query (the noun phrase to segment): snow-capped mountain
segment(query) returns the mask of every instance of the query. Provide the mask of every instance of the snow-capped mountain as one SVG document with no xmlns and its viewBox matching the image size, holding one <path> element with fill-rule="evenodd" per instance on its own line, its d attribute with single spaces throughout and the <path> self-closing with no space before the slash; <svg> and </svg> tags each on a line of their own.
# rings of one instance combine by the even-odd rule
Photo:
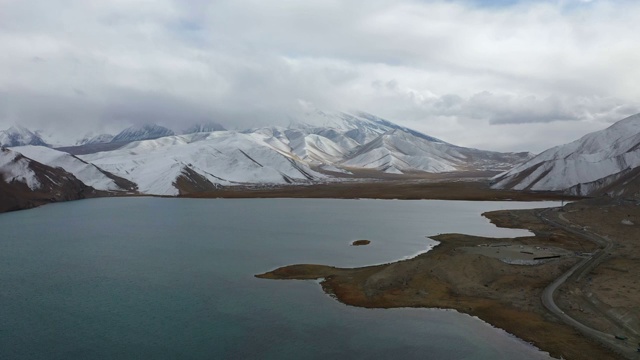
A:
<svg viewBox="0 0 640 360">
<path fill-rule="evenodd" d="M 394 129 L 383 134 L 374 140 L 359 148 L 339 164 L 344 167 L 353 168 L 373 169 L 388 173 L 398 174 L 416 172 L 425 172 L 436 173 L 469 170 L 484 170 L 488 167 L 493 170 L 510 167 L 514 158 L 522 160 L 527 155 L 502 154 L 454 146 L 444 142 L 423 137 L 419 137 L 400 129 Z"/>
<path fill-rule="evenodd" d="M 13 126 L 6 130 L 0 131 L 0 146 L 11 147 L 29 145 L 48 146 L 48 144 L 39 136 L 35 133 L 21 126 Z"/>
<path fill-rule="evenodd" d="M 400 130 L 415 136 L 429 141 L 445 143 L 443 141 L 435 138 L 377 117 L 367 113 L 361 112 L 350 114 L 339 112 L 335 113 L 316 110 L 306 114 L 303 117 L 292 120 L 288 128 L 310 134 L 320 135 L 329 139 L 341 145 L 352 146 L 352 141 L 360 145 L 363 145 L 375 139 L 379 136 L 393 130 Z"/>
<path fill-rule="evenodd" d="M 216 123 L 201 124 L 191 128 L 186 135 L 174 135 L 170 129 L 155 125 L 128 128 L 109 140 L 109 135 L 87 136 L 77 146 L 58 149 L 79 157 L 40 147 L 24 147 L 25 155 L 48 165 L 65 169 L 86 183 L 100 190 L 113 191 L 131 191 L 136 185 L 141 193 L 161 195 L 176 195 L 199 191 L 211 190 L 221 186 L 262 184 L 306 183 L 348 174 L 355 177 L 359 170 L 366 170 L 367 176 L 377 173 L 398 174 L 434 173 L 462 171 L 500 171 L 531 157 L 526 153 L 499 153 L 459 147 L 366 113 L 321 112 L 316 110 L 291 119 L 288 127 L 266 127 L 240 131 L 225 131 Z"/>
<path fill-rule="evenodd" d="M 16 210 L 27 208 L 50 202 L 72 200 L 94 195 L 95 190 L 83 183 L 71 174 L 60 168 L 50 167 L 28 158 L 17 152 L 6 148 L 0 148 L 0 212 Z"/>
<path fill-rule="evenodd" d="M 91 132 L 86 134 L 83 138 L 76 141 L 75 146 L 78 146 L 96 144 L 109 143 L 114 139 L 114 135 L 104 133 L 100 134 L 95 134 Z"/>
<path fill-rule="evenodd" d="M 79 156 L 84 160 L 94 164 L 105 170 L 136 183 L 142 193 L 161 195 L 177 195 L 196 190 L 212 190 L 219 186 L 266 183 L 277 184 L 308 181 L 324 177 L 296 158 L 261 140 L 259 136 L 226 131 L 209 133 L 204 139 L 200 134 L 173 136 L 131 143 L 117 150 Z"/>
<path fill-rule="evenodd" d="M 293 120 L 288 128 L 269 128 L 255 129 L 246 133 L 260 134 L 267 143 L 285 145 L 279 149 L 291 153 L 312 166 L 342 168 L 342 170 L 369 169 L 396 174 L 422 172 L 430 172 L 434 173 L 455 171 L 486 170 L 500 171 L 510 168 L 516 163 L 529 159 L 532 155 L 528 153 L 500 153 L 460 147 L 445 142 L 441 140 L 365 113 L 350 114 L 315 111 L 302 118 Z"/>
<path fill-rule="evenodd" d="M 212 121 L 203 123 L 195 124 L 189 127 L 182 132 L 182 134 L 204 133 L 208 133 L 216 131 L 224 131 L 226 130 L 222 125 Z"/>
<path fill-rule="evenodd" d="M 495 177 L 493 187 L 499 189 L 508 189 L 542 191 L 562 191 L 576 195 L 593 195 L 598 193 L 607 192 L 616 195 L 627 193 L 632 188 L 637 189 L 640 163 L 640 113 L 619 121 L 606 129 L 588 134 L 576 141 L 549 149 L 530 160 L 506 172 Z"/>
<path fill-rule="evenodd" d="M 132 192 L 136 190 L 136 185 L 129 181 L 111 174 L 68 153 L 40 146 L 24 146 L 12 148 L 13 150 L 31 159 L 48 166 L 56 168 L 61 168 L 70 173 L 85 184 L 99 190 L 114 192 Z"/>
<path fill-rule="evenodd" d="M 167 136 L 171 136 L 174 135 L 174 132 L 168 128 L 157 125 L 152 125 L 148 124 L 141 126 L 133 126 L 126 129 L 114 136 L 111 142 L 115 143 L 126 142 L 131 142 L 135 141 L 155 139 Z"/>
<path fill-rule="evenodd" d="M 394 124 L 367 114 L 352 115 L 343 113 L 315 112 L 291 122 L 290 127 L 266 127 L 239 132 L 233 131 L 198 132 L 130 143 L 114 150 L 82 155 L 81 159 L 109 172 L 136 183 L 143 194 L 175 195 L 233 185 L 303 183 L 364 169 L 395 174 L 425 172 L 442 172 L 480 170 L 504 170 L 517 162 L 530 158 L 530 153 L 506 154 L 459 147 L 421 133 Z"/>
<path fill-rule="evenodd" d="M 317 133 L 321 133 L 320 128 L 303 129 L 275 127 L 262 128 L 249 130 L 242 132 L 256 138 L 283 152 L 288 154 L 312 166 L 335 163 L 343 159 L 350 151 L 360 144 L 342 134 L 336 132 L 331 134 L 330 138 Z M 332 130 L 325 129 L 328 133 Z"/>
</svg>

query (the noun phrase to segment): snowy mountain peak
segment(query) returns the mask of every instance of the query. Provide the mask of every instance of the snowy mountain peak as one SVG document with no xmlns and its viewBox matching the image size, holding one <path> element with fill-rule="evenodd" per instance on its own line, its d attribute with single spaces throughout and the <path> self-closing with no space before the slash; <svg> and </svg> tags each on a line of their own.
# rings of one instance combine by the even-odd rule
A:
<svg viewBox="0 0 640 360">
<path fill-rule="evenodd" d="M 330 130 L 337 132 L 351 139 L 361 145 L 369 142 L 381 135 L 392 130 L 401 130 L 410 134 L 428 141 L 444 143 L 443 141 L 416 131 L 393 123 L 389 121 L 364 112 L 359 112 L 352 114 L 341 112 L 326 112 L 318 110 L 314 110 L 305 114 L 305 115 L 291 121 L 289 128 L 293 129 L 306 130 L 307 132 L 319 134 L 328 134 Z M 335 140 L 329 135 L 329 139 Z"/>
<path fill-rule="evenodd" d="M 364 112 L 357 112 L 358 116 L 361 118 L 366 119 L 377 124 L 388 127 L 395 130 L 401 130 L 412 135 L 423 139 L 429 141 L 440 143 L 446 143 L 441 140 L 431 136 L 421 133 L 412 129 L 400 126 L 389 121 L 375 116 Z"/>
<path fill-rule="evenodd" d="M 15 125 L 6 130 L 0 132 L 0 145 L 7 147 L 11 147 L 29 145 L 48 146 L 48 144 L 39 136 L 35 133 L 19 125 Z"/>
<path fill-rule="evenodd" d="M 171 136 L 175 133 L 168 128 L 153 124 L 147 124 L 142 126 L 132 126 L 124 130 L 115 136 L 110 142 L 128 142 L 144 140 L 148 140 L 160 138 L 166 136 Z"/>
</svg>

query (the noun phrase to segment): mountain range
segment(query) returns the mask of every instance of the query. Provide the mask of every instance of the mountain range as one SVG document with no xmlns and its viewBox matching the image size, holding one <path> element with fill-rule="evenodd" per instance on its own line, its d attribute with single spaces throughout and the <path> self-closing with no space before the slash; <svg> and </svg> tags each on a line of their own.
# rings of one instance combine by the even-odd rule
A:
<svg viewBox="0 0 640 360">
<path fill-rule="evenodd" d="M 369 114 L 313 111 L 283 127 L 273 126 L 236 131 L 227 131 L 218 124 L 208 123 L 195 126 L 178 136 L 166 128 L 155 125 L 128 128 L 111 138 L 104 136 L 105 143 L 100 143 L 88 137 L 78 146 L 53 150 L 38 146 L 13 147 L 14 151 L 22 152 L 28 157 L 47 165 L 60 167 L 74 174 L 86 184 L 103 191 L 131 191 L 135 188 L 141 193 L 159 195 L 176 195 L 236 185 L 306 183 L 334 180 L 343 176 L 412 174 L 466 171 L 501 171 L 511 168 L 515 163 L 532 157 L 530 153 L 500 153 L 460 147 Z M 13 142 L 20 145 L 30 144 L 26 136 L 23 142 Z M 22 132 L 30 136 L 27 129 Z"/>
<path fill-rule="evenodd" d="M 13 126 L 8 129 L 0 131 L 0 146 L 11 147 L 30 145 L 51 147 L 54 148 L 66 148 L 78 146 L 111 143 L 121 144 L 136 141 L 155 139 L 166 136 L 175 135 L 174 131 L 162 126 L 151 124 L 147 124 L 139 126 L 131 126 L 114 135 L 106 133 L 98 133 L 90 132 L 75 141 L 68 141 L 66 142 L 59 140 L 59 136 L 40 130 L 32 131 L 22 126 L 17 125 Z M 222 125 L 210 121 L 193 125 L 184 130 L 181 134 L 188 134 L 204 132 L 222 131 L 226 129 Z"/>
<path fill-rule="evenodd" d="M 128 128 L 113 137 L 103 134 L 89 136 L 78 146 L 54 149 L 47 147 L 38 134 L 23 128 L 15 127 L 0 133 L 4 145 L 0 173 L 5 191 L 8 185 L 18 193 L 49 188 L 59 194 L 56 198 L 74 198 L 74 193 L 63 194 L 56 186 L 88 193 L 135 193 L 172 196 L 212 190 L 225 186 L 283 184 L 305 184 L 336 181 L 346 178 L 373 177 L 416 176 L 427 173 L 447 173 L 470 172 L 488 175 L 499 173 L 492 180 L 492 188 L 531 191 L 556 191 L 581 196 L 602 194 L 635 196 L 640 189 L 640 115 L 629 117 L 600 132 L 589 134 L 572 143 L 552 148 L 534 157 L 531 153 L 501 153 L 461 147 L 365 113 L 348 113 L 314 111 L 283 126 L 269 126 L 238 131 L 229 131 L 214 123 L 198 125 L 179 135 L 162 126 L 150 125 Z"/>
</svg>

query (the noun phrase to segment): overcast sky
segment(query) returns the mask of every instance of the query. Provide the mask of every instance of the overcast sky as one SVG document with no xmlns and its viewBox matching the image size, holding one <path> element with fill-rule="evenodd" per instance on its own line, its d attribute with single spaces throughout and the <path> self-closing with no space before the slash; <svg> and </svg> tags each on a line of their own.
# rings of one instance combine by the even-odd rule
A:
<svg viewBox="0 0 640 360">
<path fill-rule="evenodd" d="M 492 0 L 447 1 L 409 0 L 153 0 L 0 0 L 0 129 L 15 124 L 63 132 L 116 131 L 130 124 L 155 123 L 175 128 L 198 121 L 215 120 L 232 129 L 280 122 L 300 110 L 300 104 L 310 104 L 322 110 L 363 110 L 458 145 L 494 150 L 527 150 L 537 152 L 602 128 L 640 110 L 640 0 L 544 0 L 538 1 Z"/>
</svg>

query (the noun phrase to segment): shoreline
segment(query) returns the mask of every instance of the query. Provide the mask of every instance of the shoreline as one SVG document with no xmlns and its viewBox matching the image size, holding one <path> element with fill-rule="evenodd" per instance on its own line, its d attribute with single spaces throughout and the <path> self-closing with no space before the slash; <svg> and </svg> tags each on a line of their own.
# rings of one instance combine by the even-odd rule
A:
<svg viewBox="0 0 640 360">
<path fill-rule="evenodd" d="M 294 265 L 282 267 L 255 277 L 266 279 L 293 280 L 319 280 L 323 291 L 346 305 L 370 308 L 393 308 L 402 307 L 451 309 L 474 316 L 531 344 L 557 358 L 578 359 L 615 359 L 621 356 L 562 322 L 544 308 L 541 297 L 545 287 L 582 259 L 572 254 L 586 251 L 595 251 L 596 245 L 588 243 L 574 235 L 547 225 L 536 217 L 534 210 L 505 210 L 486 213 L 487 217 L 496 225 L 502 227 L 530 229 L 535 236 L 495 239 L 459 234 L 442 234 L 431 238 L 441 243 L 431 250 L 408 259 L 385 264 L 355 268 L 341 268 L 312 264 Z M 496 245 L 505 243 L 523 247 L 556 247 L 564 249 L 568 254 L 537 265 L 512 265 L 495 258 L 462 250 L 482 244 Z"/>
<path fill-rule="evenodd" d="M 362 181 L 350 181 L 330 183 L 301 185 L 257 186 L 247 186 L 227 187 L 214 191 L 168 195 L 133 194 L 129 193 L 109 193 L 102 191 L 90 194 L 82 194 L 73 199 L 55 199 L 39 195 L 31 195 L 19 201 L 13 201 L 14 206 L 0 207 L 0 213 L 32 209 L 46 204 L 96 198 L 139 197 L 182 198 L 212 199 L 219 198 L 231 199 L 238 198 L 283 198 L 334 199 L 370 199 L 393 200 L 437 200 L 482 201 L 551 201 L 568 200 L 573 201 L 581 199 L 577 197 L 554 192 L 527 192 L 507 190 L 496 190 L 490 189 L 488 179 L 465 179 L 461 180 L 441 179 L 424 179 L 379 180 L 369 179 Z"/>
</svg>

